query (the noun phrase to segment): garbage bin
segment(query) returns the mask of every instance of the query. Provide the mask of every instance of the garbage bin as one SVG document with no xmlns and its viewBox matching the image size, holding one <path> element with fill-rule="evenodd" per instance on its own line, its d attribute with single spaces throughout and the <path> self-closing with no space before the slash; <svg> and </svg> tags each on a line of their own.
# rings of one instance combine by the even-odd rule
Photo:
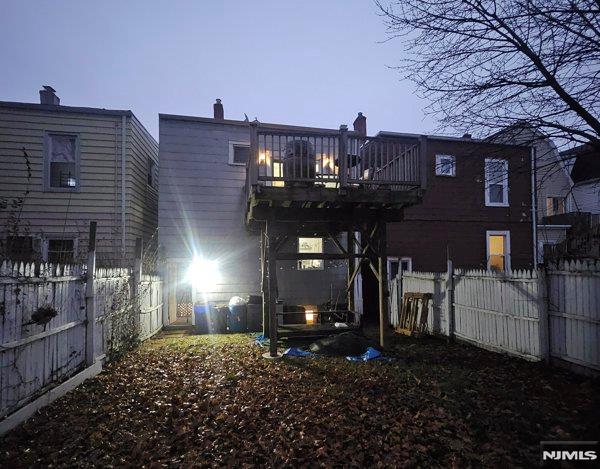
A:
<svg viewBox="0 0 600 469">
<path fill-rule="evenodd" d="M 246 332 L 247 326 L 247 308 L 246 301 L 239 297 L 232 297 L 228 304 L 227 327 L 229 332 L 237 333 L 240 332 Z"/>
<path fill-rule="evenodd" d="M 193 313 L 194 315 L 194 321 L 195 331 L 200 334 L 205 334 L 209 333 L 209 318 L 211 307 L 209 303 L 198 303 L 194 305 Z"/>
<path fill-rule="evenodd" d="M 212 307 L 209 320 L 209 327 L 210 333 L 215 334 L 227 333 L 227 316 L 229 311 L 227 306 L 222 306 L 218 307 Z"/>
</svg>

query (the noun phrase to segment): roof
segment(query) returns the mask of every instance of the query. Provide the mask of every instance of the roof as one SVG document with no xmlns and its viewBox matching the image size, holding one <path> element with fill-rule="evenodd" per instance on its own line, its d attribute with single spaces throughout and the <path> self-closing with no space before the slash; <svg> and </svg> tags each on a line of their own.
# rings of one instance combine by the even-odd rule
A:
<svg viewBox="0 0 600 469">
<path fill-rule="evenodd" d="M 374 136 L 416 139 L 422 137 L 426 137 L 429 139 L 451 141 L 474 143 L 491 144 L 489 141 L 470 138 L 435 135 L 429 135 L 384 131 L 380 131 Z M 160 113 L 159 119 L 218 124 L 234 125 L 239 126 L 247 126 L 251 123 L 247 121 L 224 119 L 216 119 L 208 117 L 202 117 L 166 114 Z M 260 122 L 261 128 L 315 132 L 338 135 L 340 129 L 321 128 L 306 126 L 300 126 Z M 500 143 L 494 143 L 500 145 L 524 147 L 522 145 Z M 356 132 L 349 130 L 348 135 L 356 135 Z"/>
<path fill-rule="evenodd" d="M 588 144 L 584 144 L 562 152 L 560 154 L 561 157 L 573 156 L 576 158 L 571 173 L 571 178 L 575 184 L 582 183 L 600 178 L 600 151 Z"/>
<path fill-rule="evenodd" d="M 33 103 L 14 102 L 4 101 L 0 101 L 0 108 L 9 108 L 35 111 L 64 113 L 73 113 L 112 116 L 118 117 L 123 116 L 130 117 L 136 120 L 150 138 L 156 141 L 131 110 L 120 110 L 86 107 L 79 107 L 59 105 L 53 105 Z"/>
<path fill-rule="evenodd" d="M 167 114 L 159 113 L 159 119 L 174 120 L 193 122 L 242 126 L 249 126 L 251 122 L 238 120 L 224 119 L 217 119 L 205 117 L 188 116 L 180 115 Z M 305 126 L 300 126 L 280 124 L 260 122 L 260 127 L 263 128 L 287 130 L 293 130 L 335 134 L 339 134 L 339 129 L 321 128 Z M 355 131 L 349 131 L 349 134 L 355 134 Z"/>
</svg>

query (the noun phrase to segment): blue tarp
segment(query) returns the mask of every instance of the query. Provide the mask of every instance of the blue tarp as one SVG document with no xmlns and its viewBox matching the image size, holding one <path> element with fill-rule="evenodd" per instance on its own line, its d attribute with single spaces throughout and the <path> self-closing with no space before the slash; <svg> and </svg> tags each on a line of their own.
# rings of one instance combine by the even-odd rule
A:
<svg viewBox="0 0 600 469">
<path fill-rule="evenodd" d="M 376 360 L 390 361 L 394 360 L 390 357 L 386 357 L 381 354 L 378 350 L 372 347 L 368 347 L 365 353 L 361 355 L 357 356 L 347 356 L 346 359 L 354 362 L 365 361 Z"/>
<path fill-rule="evenodd" d="M 312 352 L 293 347 L 292 348 L 288 348 L 283 354 L 283 356 L 298 357 L 311 357 L 315 356 Z"/>
<path fill-rule="evenodd" d="M 268 337 L 265 337 L 261 334 L 255 338 L 255 343 L 260 346 L 264 348 L 269 341 Z"/>
</svg>

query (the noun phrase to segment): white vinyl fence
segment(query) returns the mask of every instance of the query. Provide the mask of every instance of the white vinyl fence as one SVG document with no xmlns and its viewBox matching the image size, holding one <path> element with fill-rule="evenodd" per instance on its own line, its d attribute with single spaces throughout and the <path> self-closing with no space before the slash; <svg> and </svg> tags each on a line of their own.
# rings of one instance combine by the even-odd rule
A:
<svg viewBox="0 0 600 469">
<path fill-rule="evenodd" d="M 159 277 L 147 275 L 137 276 L 128 269 L 96 269 L 93 281 L 93 294 L 86 297 L 86 268 L 82 266 L 54 266 L 50 264 L 24 264 L 5 261 L 0 267 L 0 420 L 41 396 L 51 389 L 81 372 L 93 363 L 105 359 L 131 345 L 150 336 L 162 328 L 162 282 Z M 95 310 L 95 320 L 92 327 L 87 319 L 92 303 Z M 94 349 L 94 357 L 86 356 L 90 341 Z"/>
<path fill-rule="evenodd" d="M 490 350 L 508 353 L 531 360 L 547 360 L 551 358 L 583 367 L 580 371 L 600 371 L 600 261 L 575 261 L 561 263 L 555 266 L 531 271 L 514 271 L 507 275 L 478 270 L 464 271 L 453 271 L 450 282 L 448 273 L 405 272 L 390 283 L 390 322 L 397 325 L 402 292 L 431 293 L 433 299 L 429 309 L 428 328 L 431 333 L 452 336 Z"/>
</svg>

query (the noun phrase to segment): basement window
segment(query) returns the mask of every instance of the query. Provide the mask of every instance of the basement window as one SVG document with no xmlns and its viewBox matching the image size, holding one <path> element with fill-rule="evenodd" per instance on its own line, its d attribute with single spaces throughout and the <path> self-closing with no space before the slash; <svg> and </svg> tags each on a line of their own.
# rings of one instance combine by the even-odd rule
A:
<svg viewBox="0 0 600 469">
<path fill-rule="evenodd" d="M 75 239 L 71 238 L 50 238 L 46 240 L 46 261 L 55 264 L 70 264 L 74 263 L 75 257 Z"/>
<path fill-rule="evenodd" d="M 229 165 L 246 165 L 249 160 L 250 154 L 250 145 L 245 142 L 237 142 L 229 141 Z"/>
<path fill-rule="evenodd" d="M 79 143 L 77 135 L 55 134 L 46 134 L 44 145 L 44 169 L 45 189 L 52 191 L 74 191 L 78 189 L 79 185 L 79 168 L 80 164 Z"/>
<path fill-rule="evenodd" d="M 456 160 L 455 156 L 451 155 L 446 155 L 438 154 L 436 157 L 435 175 L 440 176 L 445 176 L 454 177 L 456 172 Z"/>
<path fill-rule="evenodd" d="M 2 256 L 10 260 L 15 261 L 29 262 L 36 259 L 38 252 L 36 249 L 36 240 L 31 236 L 9 236 L 2 240 L 1 247 L 2 247 L 1 251 Z"/>
<path fill-rule="evenodd" d="M 323 253 L 323 238 L 312 238 L 298 237 L 298 253 Z M 303 259 L 298 261 L 298 270 L 324 270 L 324 263 L 323 259 Z"/>
</svg>

